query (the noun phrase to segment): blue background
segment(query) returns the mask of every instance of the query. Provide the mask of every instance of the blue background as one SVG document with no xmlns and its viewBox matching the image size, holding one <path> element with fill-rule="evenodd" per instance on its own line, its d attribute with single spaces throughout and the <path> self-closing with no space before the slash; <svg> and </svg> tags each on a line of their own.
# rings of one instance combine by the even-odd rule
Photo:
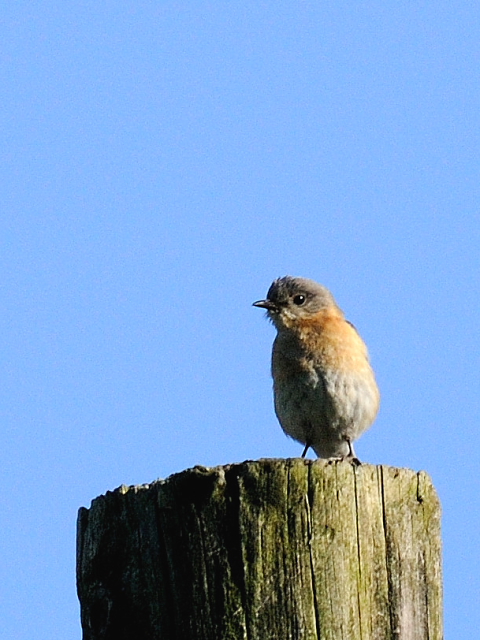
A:
<svg viewBox="0 0 480 640">
<path fill-rule="evenodd" d="M 75 521 L 78 507 L 117 485 L 145 483 L 197 464 L 211 466 L 248 459 L 299 456 L 302 447 L 284 436 L 273 413 L 269 361 L 274 329 L 250 303 L 263 297 L 272 279 L 287 274 L 313 278 L 328 286 L 367 342 L 382 393 L 382 410 L 373 428 L 355 446 L 361 460 L 430 472 L 443 503 L 446 638 L 474 638 L 480 626 L 478 425 L 479 417 L 480 76 L 480 6 L 466 1 L 279 2 L 17 1 L 1 6 L 0 129 L 1 140 L 0 315 L 1 372 L 0 637 L 7 639 L 80 639 L 79 608 L 75 591 Z"/>
</svg>

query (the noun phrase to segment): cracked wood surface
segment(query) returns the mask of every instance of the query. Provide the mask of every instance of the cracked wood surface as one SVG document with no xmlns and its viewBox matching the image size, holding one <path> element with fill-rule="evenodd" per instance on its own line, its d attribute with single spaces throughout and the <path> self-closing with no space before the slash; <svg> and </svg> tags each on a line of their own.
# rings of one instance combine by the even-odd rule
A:
<svg viewBox="0 0 480 640">
<path fill-rule="evenodd" d="M 391 467 L 296 459 L 268 459 L 213 468 L 197 467 L 145 486 L 120 488 L 94 500 L 90 509 L 79 509 L 77 548 L 77 581 L 84 640 L 426 640 L 442 640 L 442 607 L 440 505 L 428 475 Z"/>
</svg>

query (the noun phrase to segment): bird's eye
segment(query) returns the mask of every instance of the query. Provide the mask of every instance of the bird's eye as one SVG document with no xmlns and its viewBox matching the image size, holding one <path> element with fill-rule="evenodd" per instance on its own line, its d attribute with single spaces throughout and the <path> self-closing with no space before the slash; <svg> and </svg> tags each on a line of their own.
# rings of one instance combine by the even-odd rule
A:
<svg viewBox="0 0 480 640">
<path fill-rule="evenodd" d="M 306 300 L 306 296 L 302 294 L 297 294 L 299 295 L 294 296 L 293 301 L 295 305 L 300 306 L 304 304 Z"/>
</svg>

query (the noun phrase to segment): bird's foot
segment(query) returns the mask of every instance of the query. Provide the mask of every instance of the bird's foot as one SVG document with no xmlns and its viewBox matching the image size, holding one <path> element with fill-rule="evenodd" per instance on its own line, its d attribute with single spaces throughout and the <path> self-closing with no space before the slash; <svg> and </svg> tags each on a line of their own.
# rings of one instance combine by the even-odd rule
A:
<svg viewBox="0 0 480 640">
<path fill-rule="evenodd" d="M 354 466 L 359 466 L 362 464 L 360 460 L 354 455 L 346 454 L 348 455 L 336 457 L 331 457 L 327 459 L 329 465 L 338 462 L 347 462 L 353 465 Z"/>
<path fill-rule="evenodd" d="M 348 447 L 348 452 L 346 455 L 342 456 L 329 458 L 329 463 L 337 461 L 343 461 L 348 462 L 354 466 L 361 466 L 361 461 L 357 457 L 354 450 L 351 440 L 348 436 L 345 436 L 344 439 L 347 443 Z"/>
<path fill-rule="evenodd" d="M 348 462 L 354 466 L 359 466 L 362 464 L 358 457 L 357 456 L 348 454 L 350 455 L 345 456 L 344 459 L 347 463 Z"/>
</svg>

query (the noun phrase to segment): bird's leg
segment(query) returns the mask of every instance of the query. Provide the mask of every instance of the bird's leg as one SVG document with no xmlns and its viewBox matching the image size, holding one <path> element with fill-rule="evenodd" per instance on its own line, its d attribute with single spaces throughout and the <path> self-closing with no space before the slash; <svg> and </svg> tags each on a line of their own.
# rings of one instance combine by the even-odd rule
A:
<svg viewBox="0 0 480 640">
<path fill-rule="evenodd" d="M 305 457 L 307 453 L 309 448 L 310 448 L 311 444 L 307 441 L 305 445 L 305 447 L 301 456 L 302 458 L 306 458 Z"/>
<path fill-rule="evenodd" d="M 346 437 L 344 438 L 347 443 L 349 450 L 349 454 L 348 452 L 347 457 L 351 458 L 355 457 L 355 453 L 354 450 L 353 445 L 350 438 L 348 436 L 344 436 Z"/>
<path fill-rule="evenodd" d="M 356 457 L 351 439 L 347 436 L 343 437 L 347 443 L 349 448 L 349 452 L 345 457 L 344 459 L 347 460 L 353 464 L 357 466 L 361 465 L 361 461 Z"/>
</svg>

